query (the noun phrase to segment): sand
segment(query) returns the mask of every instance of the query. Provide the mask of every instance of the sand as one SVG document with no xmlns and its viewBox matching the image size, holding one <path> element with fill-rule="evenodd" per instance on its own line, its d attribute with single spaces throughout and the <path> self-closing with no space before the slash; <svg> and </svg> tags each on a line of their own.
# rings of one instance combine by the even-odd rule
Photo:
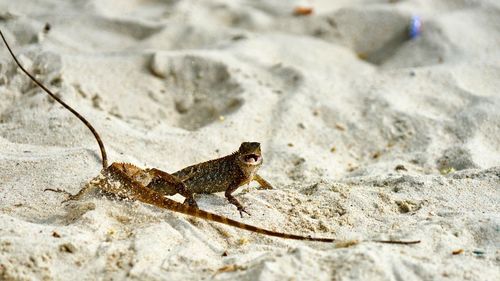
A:
<svg viewBox="0 0 500 281">
<path fill-rule="evenodd" d="M 127 162 L 172 172 L 191 164 L 230 154 L 244 141 L 261 141 L 265 160 L 260 172 L 276 189 L 258 191 L 256 183 L 240 188 L 236 195 L 252 215 L 242 218 L 221 194 L 196 196 L 200 208 L 257 226 L 296 234 L 364 240 L 385 239 L 422 240 L 419 245 L 403 246 L 363 242 L 349 246 L 272 238 L 189 217 L 137 202 L 119 201 L 93 195 L 78 201 L 61 205 L 64 195 L 43 191 L 47 188 L 59 188 L 75 193 L 101 171 L 96 140 L 78 120 L 49 98 L 17 69 L 2 43 L 0 58 L 0 280 L 8 280 L 388 280 L 500 280 L 500 4 L 497 0 L 383 1 L 233 1 L 229 0 L 139 1 L 33 1 L 0 0 L 0 27 L 25 66 L 94 125 L 104 140 L 111 161 Z M 421 36 L 409 41 L 406 30 L 413 14 L 424 22 Z M 310 5 L 315 9 L 312 15 L 293 16 L 295 6 Z"/>
</svg>

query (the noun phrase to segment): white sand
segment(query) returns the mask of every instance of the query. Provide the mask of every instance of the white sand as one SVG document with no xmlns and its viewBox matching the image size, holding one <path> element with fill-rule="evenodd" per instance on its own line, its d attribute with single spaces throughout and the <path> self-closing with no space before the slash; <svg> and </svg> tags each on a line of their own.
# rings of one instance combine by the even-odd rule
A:
<svg viewBox="0 0 500 281">
<path fill-rule="evenodd" d="M 98 196 L 61 206 L 62 195 L 42 191 L 46 188 L 60 188 L 75 193 L 101 170 L 96 141 L 79 121 L 35 87 L 15 66 L 2 44 L 0 51 L 0 280 L 118 280 L 123 279 L 158 280 L 500 280 L 500 2 L 496 0 L 317 1 L 154 1 L 95 0 L 91 1 L 24 1 L 0 0 L 0 27 L 27 68 L 92 122 L 104 140 L 111 160 L 171 171 L 233 152 L 242 141 L 259 141 L 263 145 L 265 162 L 260 173 L 276 187 L 270 191 L 255 190 L 255 183 L 236 194 L 253 216 L 240 219 L 246 223 L 292 233 L 348 239 L 421 239 L 420 245 L 404 246 L 363 243 L 342 249 L 332 244 L 301 242 L 271 238 L 157 209 L 141 203 L 117 202 Z M 220 194 L 197 196 L 200 208 L 240 220 L 238 213 Z M 404 34 L 412 13 L 421 17 L 424 25 L 422 36 L 410 42 Z M 314 5 L 314 15 L 299 17 L 290 16 L 298 2 Z M 48 21 L 52 28 L 46 35 L 42 29 Z"/>
</svg>

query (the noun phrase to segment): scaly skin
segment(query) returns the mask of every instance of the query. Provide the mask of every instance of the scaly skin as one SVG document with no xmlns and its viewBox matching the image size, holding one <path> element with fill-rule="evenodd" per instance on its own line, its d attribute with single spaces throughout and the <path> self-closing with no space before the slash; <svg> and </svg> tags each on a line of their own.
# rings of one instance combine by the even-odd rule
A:
<svg viewBox="0 0 500 281">
<path fill-rule="evenodd" d="M 192 194 L 201 193 L 208 193 L 225 192 L 225 195 L 229 202 L 237 207 L 241 216 L 243 212 L 248 213 L 241 204 L 232 194 L 239 187 L 249 183 L 254 180 L 260 183 L 261 188 L 269 189 L 273 188 L 270 184 L 257 174 L 257 172 L 263 162 L 261 151 L 260 144 L 256 142 L 244 142 L 237 151 L 227 156 L 193 165 L 176 172 L 171 175 L 165 174 L 159 175 L 157 170 L 154 169 L 146 171 L 151 174 L 152 178 L 150 182 L 147 186 L 164 195 L 172 195 L 179 193 L 186 198 L 186 203 L 194 207 L 197 207 Z M 178 182 L 170 177 L 178 178 Z"/>
<path fill-rule="evenodd" d="M 330 242 L 336 242 L 337 240 L 333 238 L 323 238 L 290 234 L 270 230 L 250 225 L 233 220 L 226 217 L 211 213 L 186 204 L 182 204 L 165 197 L 163 194 L 145 186 L 143 181 L 149 181 L 150 173 L 131 164 L 115 162 L 101 172 L 101 175 L 92 180 L 83 190 L 86 192 L 79 192 L 76 196 L 72 196 L 72 200 L 77 199 L 90 189 L 98 187 L 101 191 L 123 198 L 127 198 L 131 200 L 137 200 L 161 208 L 203 219 L 220 223 L 260 234 L 282 238 L 307 241 Z M 372 242 L 405 245 L 420 243 L 420 241 L 379 240 L 368 240 Z M 353 245 L 360 242 L 356 240 L 349 240 L 345 241 L 338 241 L 342 245 Z"/>
<path fill-rule="evenodd" d="M 148 176 L 146 171 L 131 164 L 119 163 L 114 163 L 102 171 L 101 175 L 91 181 L 91 185 L 95 186 L 105 192 L 124 198 L 128 198 L 132 200 L 136 200 L 162 208 L 203 219 L 220 223 L 246 230 L 266 235 L 289 239 L 328 242 L 333 242 L 337 239 L 329 238 L 319 238 L 289 234 L 268 230 L 243 223 L 190 206 L 186 204 L 181 204 L 166 197 L 161 193 L 146 187 L 139 180 Z"/>
</svg>

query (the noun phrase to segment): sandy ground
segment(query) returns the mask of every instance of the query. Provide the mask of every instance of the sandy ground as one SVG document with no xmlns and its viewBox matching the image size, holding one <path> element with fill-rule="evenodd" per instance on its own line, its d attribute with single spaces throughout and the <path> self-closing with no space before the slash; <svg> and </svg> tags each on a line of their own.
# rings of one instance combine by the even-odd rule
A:
<svg viewBox="0 0 500 281">
<path fill-rule="evenodd" d="M 46 188 L 60 188 L 75 193 L 101 170 L 96 141 L 79 121 L 40 91 L 17 69 L 2 44 L 0 58 L 0 280 L 209 280 L 500 280 L 500 2 L 496 0 L 311 1 L 315 12 L 308 16 L 292 16 L 293 9 L 303 1 L 102 0 L 48 1 L 0 0 L 0 27 L 26 67 L 95 125 L 106 145 L 111 161 L 130 162 L 143 167 L 156 167 L 171 173 L 185 166 L 232 153 L 242 141 L 259 141 L 263 144 L 265 162 L 260 173 L 275 186 L 275 190 L 256 190 L 256 184 L 241 188 L 237 196 L 253 216 L 241 218 L 221 194 L 197 196 L 201 208 L 251 224 L 290 233 L 349 239 L 420 239 L 423 243 L 411 246 L 386 245 L 366 242 L 342 249 L 332 244 L 292 241 L 264 236 L 180 215 L 136 202 L 115 201 L 98 196 L 62 205 L 63 195 L 42 191 Z M 422 17 L 423 36 L 408 41 L 406 29 L 412 15 Z"/>
</svg>

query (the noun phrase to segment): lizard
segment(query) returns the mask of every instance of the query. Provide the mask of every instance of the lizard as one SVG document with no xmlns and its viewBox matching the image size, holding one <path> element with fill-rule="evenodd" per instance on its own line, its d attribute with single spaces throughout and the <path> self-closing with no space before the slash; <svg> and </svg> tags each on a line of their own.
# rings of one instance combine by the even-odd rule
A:
<svg viewBox="0 0 500 281">
<path fill-rule="evenodd" d="M 48 95 L 78 118 L 93 134 L 99 146 L 103 167 L 100 174 L 86 185 L 77 194 L 72 195 L 65 191 L 57 189 L 45 189 L 58 192 L 63 192 L 70 195 L 67 200 L 77 200 L 93 188 L 121 198 L 135 200 L 161 208 L 187 215 L 224 224 L 245 230 L 261 234 L 288 239 L 325 242 L 336 242 L 338 239 L 297 235 L 265 229 L 241 222 L 197 208 L 192 197 L 193 191 L 187 191 L 187 186 L 180 180 L 182 179 L 196 191 L 200 192 L 218 190 L 229 182 L 234 183 L 225 191 L 231 195 L 227 190 L 235 189 L 242 184 L 255 180 L 266 186 L 269 184 L 255 173 L 262 162 L 259 143 L 243 143 L 238 152 L 222 158 L 191 166 L 176 172 L 177 176 L 165 172 L 158 169 L 142 169 L 132 164 L 115 162 L 108 166 L 107 155 L 104 144 L 100 136 L 93 126 L 79 113 L 57 96 L 25 69 L 14 54 L 0 29 L 0 35 L 14 61 L 21 70 L 27 76 Z M 199 170 L 204 167 L 224 167 L 226 162 L 234 168 L 235 159 L 244 160 L 237 165 L 250 166 L 239 170 L 244 176 L 234 176 L 232 181 L 221 180 L 221 185 L 217 180 L 213 181 L 206 175 L 214 175 L 213 170 L 207 169 Z M 181 195 L 185 194 L 187 203 L 181 204 L 165 196 L 171 188 Z M 420 243 L 420 241 L 380 240 L 366 240 L 371 242 L 406 245 Z M 233 204 L 237 205 L 241 213 L 245 209 L 238 202 L 233 200 Z M 198 182 L 193 175 L 197 175 L 205 179 Z M 215 187 L 209 187 L 212 182 Z M 215 162 L 219 165 L 210 164 Z"/>
<path fill-rule="evenodd" d="M 146 186 L 168 196 L 178 193 L 186 197 L 185 203 L 197 207 L 192 194 L 201 193 L 210 194 L 208 193 L 224 192 L 229 202 L 237 207 L 241 217 L 243 217 L 243 212 L 249 214 L 242 205 L 232 194 L 239 187 L 255 180 L 259 183 L 261 189 L 272 189 L 272 185 L 259 175 L 258 176 L 257 171 L 263 163 L 263 159 L 259 142 L 243 142 L 237 151 L 229 155 L 216 159 L 189 166 L 173 173 L 172 176 L 176 177 L 185 185 L 186 191 L 180 187 L 167 183 L 160 177 L 156 177 Z M 147 170 L 146 171 L 156 170 L 155 169 Z M 154 171 L 159 173 L 158 170 Z"/>
</svg>

